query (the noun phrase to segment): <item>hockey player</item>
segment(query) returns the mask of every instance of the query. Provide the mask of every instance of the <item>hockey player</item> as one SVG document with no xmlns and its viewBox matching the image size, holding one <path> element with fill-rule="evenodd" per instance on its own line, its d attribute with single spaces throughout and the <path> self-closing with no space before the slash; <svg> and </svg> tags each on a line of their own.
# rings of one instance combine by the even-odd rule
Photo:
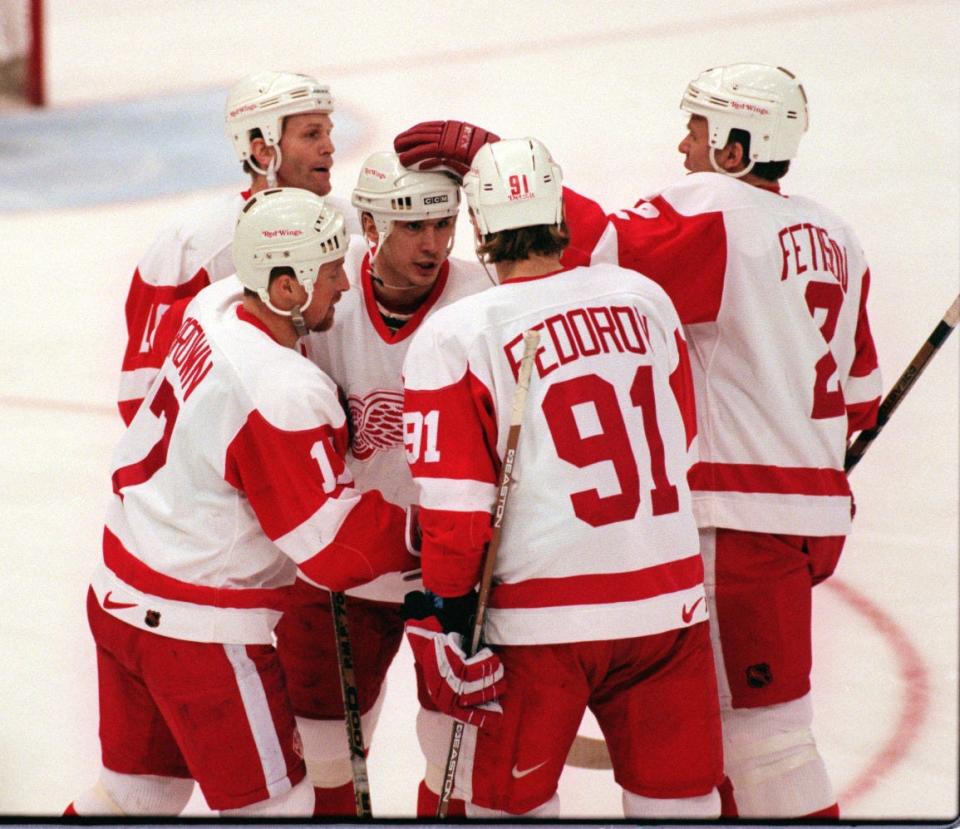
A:
<svg viewBox="0 0 960 829">
<path fill-rule="evenodd" d="M 853 503 L 843 464 L 848 436 L 875 423 L 882 386 L 866 311 L 870 274 L 858 237 L 843 220 L 810 199 L 782 193 L 780 186 L 808 126 L 807 100 L 801 84 L 785 69 L 758 64 L 737 64 L 705 71 L 688 85 L 680 106 L 689 116 L 686 136 L 679 146 L 691 175 L 631 208 L 614 214 L 593 255 L 593 262 L 615 262 L 645 274 L 662 284 L 675 303 L 690 343 L 699 416 L 700 462 L 692 471 L 691 484 L 705 562 L 724 726 L 726 772 L 734 786 L 724 788 L 724 817 L 838 817 L 839 807 L 811 730 L 811 588 L 833 572 L 851 525 Z M 447 163 L 448 150 L 428 141 L 406 142 L 397 139 L 413 157 L 431 164 Z M 447 131 L 461 131 L 461 122 L 448 122 Z"/>
<path fill-rule="evenodd" d="M 401 366 L 413 334 L 435 310 L 492 285 L 480 265 L 450 258 L 460 200 L 458 181 L 441 172 L 420 172 L 404 170 L 393 152 L 379 152 L 364 160 L 352 198 L 362 223 L 365 240 L 355 239 L 347 256 L 346 269 L 352 289 L 338 306 L 336 326 L 330 331 L 304 339 L 305 353 L 337 383 L 347 403 L 351 424 L 351 443 L 347 461 L 358 488 L 379 490 L 391 501 L 404 506 L 416 502 L 416 491 L 409 472 L 403 447 Z M 278 649 L 287 675 L 304 742 L 308 773 L 322 795 L 327 814 L 353 815 L 350 754 L 344 735 L 342 698 L 336 674 L 328 667 L 337 660 L 329 600 L 316 601 L 316 592 L 308 586 L 304 590 L 313 603 L 286 615 L 278 628 Z M 349 593 L 349 620 L 365 740 L 373 735 L 385 692 L 384 678 L 403 637 L 403 622 L 399 610 L 405 594 L 420 587 L 419 573 L 386 576 Z M 451 728 L 450 720 L 434 710 L 422 709 L 418 717 L 418 736 L 427 759 L 427 771 L 418 791 L 417 814 L 433 817 Z M 450 814 L 462 814 L 462 804 L 455 803 Z M 433 708 L 423 691 L 420 699 Z"/>
<path fill-rule="evenodd" d="M 515 483 L 503 522 L 483 638 L 497 653 L 486 652 L 470 669 L 485 689 L 502 664 L 507 691 L 502 698 L 502 717 L 488 707 L 459 715 L 467 725 L 456 779 L 469 817 L 558 817 L 557 782 L 586 707 L 591 708 L 606 735 L 627 817 L 709 818 L 719 816 L 722 769 L 720 721 L 697 534 L 685 475 L 695 455 L 696 420 L 688 358 L 677 315 L 664 291 L 644 277 L 612 265 L 564 270 L 560 258 L 566 243 L 560 170 L 541 143 L 530 138 L 489 143 L 480 148 L 463 183 L 478 237 L 478 254 L 495 267 L 501 286 L 437 311 L 416 334 L 404 364 L 404 439 L 420 498 L 423 580 L 442 606 L 464 604 L 479 578 L 507 433 L 524 332 L 535 328 L 542 333 L 513 470 Z M 409 621 L 410 641 L 425 673 L 438 662 L 436 653 L 457 655 L 456 639 Z M 451 710 L 469 704 L 459 682 Z"/>
<path fill-rule="evenodd" d="M 461 178 L 465 175 L 475 154 L 484 144 L 500 140 L 496 134 L 462 121 L 447 120 L 425 122 L 418 124 L 396 137 L 394 145 L 402 165 L 410 169 L 446 171 Z M 597 203 L 564 186 L 563 200 L 569 240 L 561 255 L 561 264 L 568 268 L 589 264 L 595 244 L 607 225 L 607 217 Z"/>
<path fill-rule="evenodd" d="M 123 359 L 118 405 L 124 421 L 129 424 L 166 355 L 152 347 L 158 326 L 171 306 L 178 303 L 174 316 L 167 320 L 168 336 L 175 334 L 184 305 L 205 286 L 234 273 L 231 244 L 238 214 L 250 195 L 276 185 L 303 188 L 324 197 L 329 193 L 334 147 L 331 136 L 333 103 L 328 87 L 307 76 L 281 72 L 262 72 L 246 76 L 229 90 L 226 108 L 226 133 L 251 180 L 249 189 L 200 205 L 162 230 L 136 268 L 128 293 L 125 309 L 128 339 Z M 345 207 L 332 200 L 330 204 L 348 216 Z M 348 231 L 353 232 L 352 222 L 348 222 Z"/>
<path fill-rule="evenodd" d="M 154 383 L 114 454 L 113 493 L 104 530 L 103 557 L 88 594 L 88 615 L 97 647 L 103 765 L 97 785 L 77 798 L 66 813 L 85 815 L 178 815 L 198 781 L 209 806 L 223 815 L 250 817 L 307 817 L 314 811 L 314 791 L 305 777 L 302 746 L 272 636 L 297 574 L 314 587 L 343 590 L 387 572 L 417 566 L 404 544 L 404 511 L 375 492 L 355 490 L 345 463 L 347 428 L 334 383 L 294 349 L 299 335 L 329 328 L 340 293 L 349 289 L 342 265 L 348 242 L 342 216 L 306 190 L 274 189 L 252 197 L 239 218 L 233 247 L 238 273 L 201 292 L 188 306 L 182 325 Z"/>
</svg>

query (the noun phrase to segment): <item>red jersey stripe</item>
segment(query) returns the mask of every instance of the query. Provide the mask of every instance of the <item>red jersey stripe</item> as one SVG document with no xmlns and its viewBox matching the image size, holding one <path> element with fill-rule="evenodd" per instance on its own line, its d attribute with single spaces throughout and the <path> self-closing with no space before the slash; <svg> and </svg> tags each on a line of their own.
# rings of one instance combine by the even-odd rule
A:
<svg viewBox="0 0 960 829">
<path fill-rule="evenodd" d="M 750 493 L 767 493 L 818 496 L 849 496 L 851 492 L 845 473 L 838 469 L 769 466 L 761 465 L 699 462 L 691 470 L 689 476 L 690 488 L 695 491 L 728 491 Z"/>
<path fill-rule="evenodd" d="M 497 585 L 492 591 L 489 608 L 542 608 L 562 606 L 603 604 L 637 601 L 695 587 L 703 582 L 703 566 L 701 556 L 697 554 L 675 561 L 629 572 L 579 575 L 559 578 L 539 578 L 511 584 L 507 583 Z"/>
<path fill-rule="evenodd" d="M 263 608 L 284 611 L 290 587 L 268 588 L 232 589 L 190 584 L 171 577 L 154 570 L 134 557 L 111 531 L 105 526 L 103 538 L 103 552 L 105 564 L 116 576 L 135 590 L 164 599 L 214 607 L 241 609 Z"/>
</svg>

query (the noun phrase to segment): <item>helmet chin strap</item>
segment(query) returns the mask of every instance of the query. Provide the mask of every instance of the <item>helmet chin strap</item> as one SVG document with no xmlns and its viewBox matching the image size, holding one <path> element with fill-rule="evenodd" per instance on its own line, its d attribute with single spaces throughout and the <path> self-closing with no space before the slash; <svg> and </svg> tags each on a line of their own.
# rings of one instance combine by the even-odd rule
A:
<svg viewBox="0 0 960 829">
<path fill-rule="evenodd" d="M 281 163 L 281 150 L 279 144 L 274 145 L 275 153 L 265 170 L 258 166 L 252 155 L 246 161 L 254 171 L 260 175 L 265 176 L 268 189 L 273 189 L 277 187 L 277 171 Z"/>
<path fill-rule="evenodd" d="M 302 309 L 310 304 L 314 286 L 314 282 L 309 282 L 305 284 L 300 282 L 306 292 L 307 296 L 303 303 L 294 306 L 289 311 L 285 311 L 274 306 L 270 300 L 269 295 L 266 289 L 258 289 L 258 295 L 262 302 L 274 313 L 281 316 L 289 317 L 297 333 L 298 337 L 303 337 L 309 334 L 309 330 L 306 325 L 302 312 Z"/>
<path fill-rule="evenodd" d="M 270 162 L 265 173 L 268 187 L 272 189 L 277 187 L 277 172 L 281 164 L 281 150 L 279 144 L 274 145 L 275 153 Z"/>
<path fill-rule="evenodd" d="M 477 257 L 487 276 L 493 286 L 496 286 L 500 284 L 498 280 L 489 270 L 486 261 L 478 255 Z"/>
<path fill-rule="evenodd" d="M 298 337 L 305 337 L 309 333 L 302 314 L 301 306 L 297 305 L 290 310 L 290 316 Z"/>
<path fill-rule="evenodd" d="M 482 241 L 478 233 L 475 237 L 475 254 L 478 261 L 483 268 L 485 273 L 493 286 L 496 286 L 500 284 L 498 279 L 489 271 L 487 262 L 483 255 L 480 252 Z"/>
<path fill-rule="evenodd" d="M 491 274 L 488 268 L 488 264 L 483 256 L 480 252 L 480 248 L 483 243 L 483 236 L 478 228 L 474 225 L 474 250 L 476 258 L 483 268 L 485 273 L 493 286 L 500 285 L 499 281 L 495 276 Z"/>
<path fill-rule="evenodd" d="M 735 178 L 740 178 L 748 174 L 752 169 L 755 163 L 753 159 L 749 160 L 746 167 L 742 171 L 734 172 L 730 172 L 721 168 L 716 161 L 716 154 L 719 150 L 715 148 L 710 150 L 709 158 L 712 168 L 717 172 L 724 175 Z"/>
<path fill-rule="evenodd" d="M 365 232 L 363 237 L 367 246 L 370 264 L 370 275 L 373 283 L 382 287 L 400 291 L 407 290 L 415 286 L 403 287 L 396 287 L 386 285 L 382 278 L 377 275 L 374 270 L 377 254 L 382 247 L 387 237 L 392 229 L 392 223 L 388 223 L 387 230 L 382 230 L 379 223 L 375 220 L 377 227 L 377 241 L 373 242 Z M 361 210 L 361 223 L 363 214 Z"/>
</svg>

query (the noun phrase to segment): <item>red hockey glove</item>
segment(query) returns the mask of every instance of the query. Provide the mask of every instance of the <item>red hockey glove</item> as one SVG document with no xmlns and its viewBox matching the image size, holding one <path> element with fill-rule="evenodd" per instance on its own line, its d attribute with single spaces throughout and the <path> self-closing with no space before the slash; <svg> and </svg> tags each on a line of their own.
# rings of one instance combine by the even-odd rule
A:
<svg viewBox="0 0 960 829">
<path fill-rule="evenodd" d="M 437 618 L 432 616 L 425 619 L 408 621 L 405 630 L 417 663 L 421 670 L 425 687 L 438 710 L 458 720 L 482 728 L 496 728 L 502 716 L 502 707 L 495 701 L 505 690 L 504 668 L 499 658 L 488 647 L 481 648 L 474 656 L 467 658 L 462 647 L 462 637 L 456 633 L 443 633 Z"/>
<path fill-rule="evenodd" d="M 484 144 L 499 141 L 500 137 L 474 125 L 461 121 L 449 120 L 422 122 L 397 135 L 394 141 L 394 148 L 402 165 L 410 169 L 425 170 L 440 168 L 454 173 L 462 178 L 469 171 L 474 155 Z"/>
</svg>

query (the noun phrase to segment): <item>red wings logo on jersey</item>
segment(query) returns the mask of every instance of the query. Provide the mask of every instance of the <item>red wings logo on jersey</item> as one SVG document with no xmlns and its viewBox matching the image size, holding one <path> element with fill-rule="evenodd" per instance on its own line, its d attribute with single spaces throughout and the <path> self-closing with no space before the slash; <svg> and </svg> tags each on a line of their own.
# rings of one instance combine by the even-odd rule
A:
<svg viewBox="0 0 960 829">
<path fill-rule="evenodd" d="M 350 396 L 348 400 L 349 412 L 353 428 L 353 437 L 352 453 L 359 460 L 365 460 L 373 455 L 377 450 L 388 449 L 403 445 L 402 415 L 403 411 L 403 392 L 396 390 L 377 389 L 364 397 Z"/>
</svg>

